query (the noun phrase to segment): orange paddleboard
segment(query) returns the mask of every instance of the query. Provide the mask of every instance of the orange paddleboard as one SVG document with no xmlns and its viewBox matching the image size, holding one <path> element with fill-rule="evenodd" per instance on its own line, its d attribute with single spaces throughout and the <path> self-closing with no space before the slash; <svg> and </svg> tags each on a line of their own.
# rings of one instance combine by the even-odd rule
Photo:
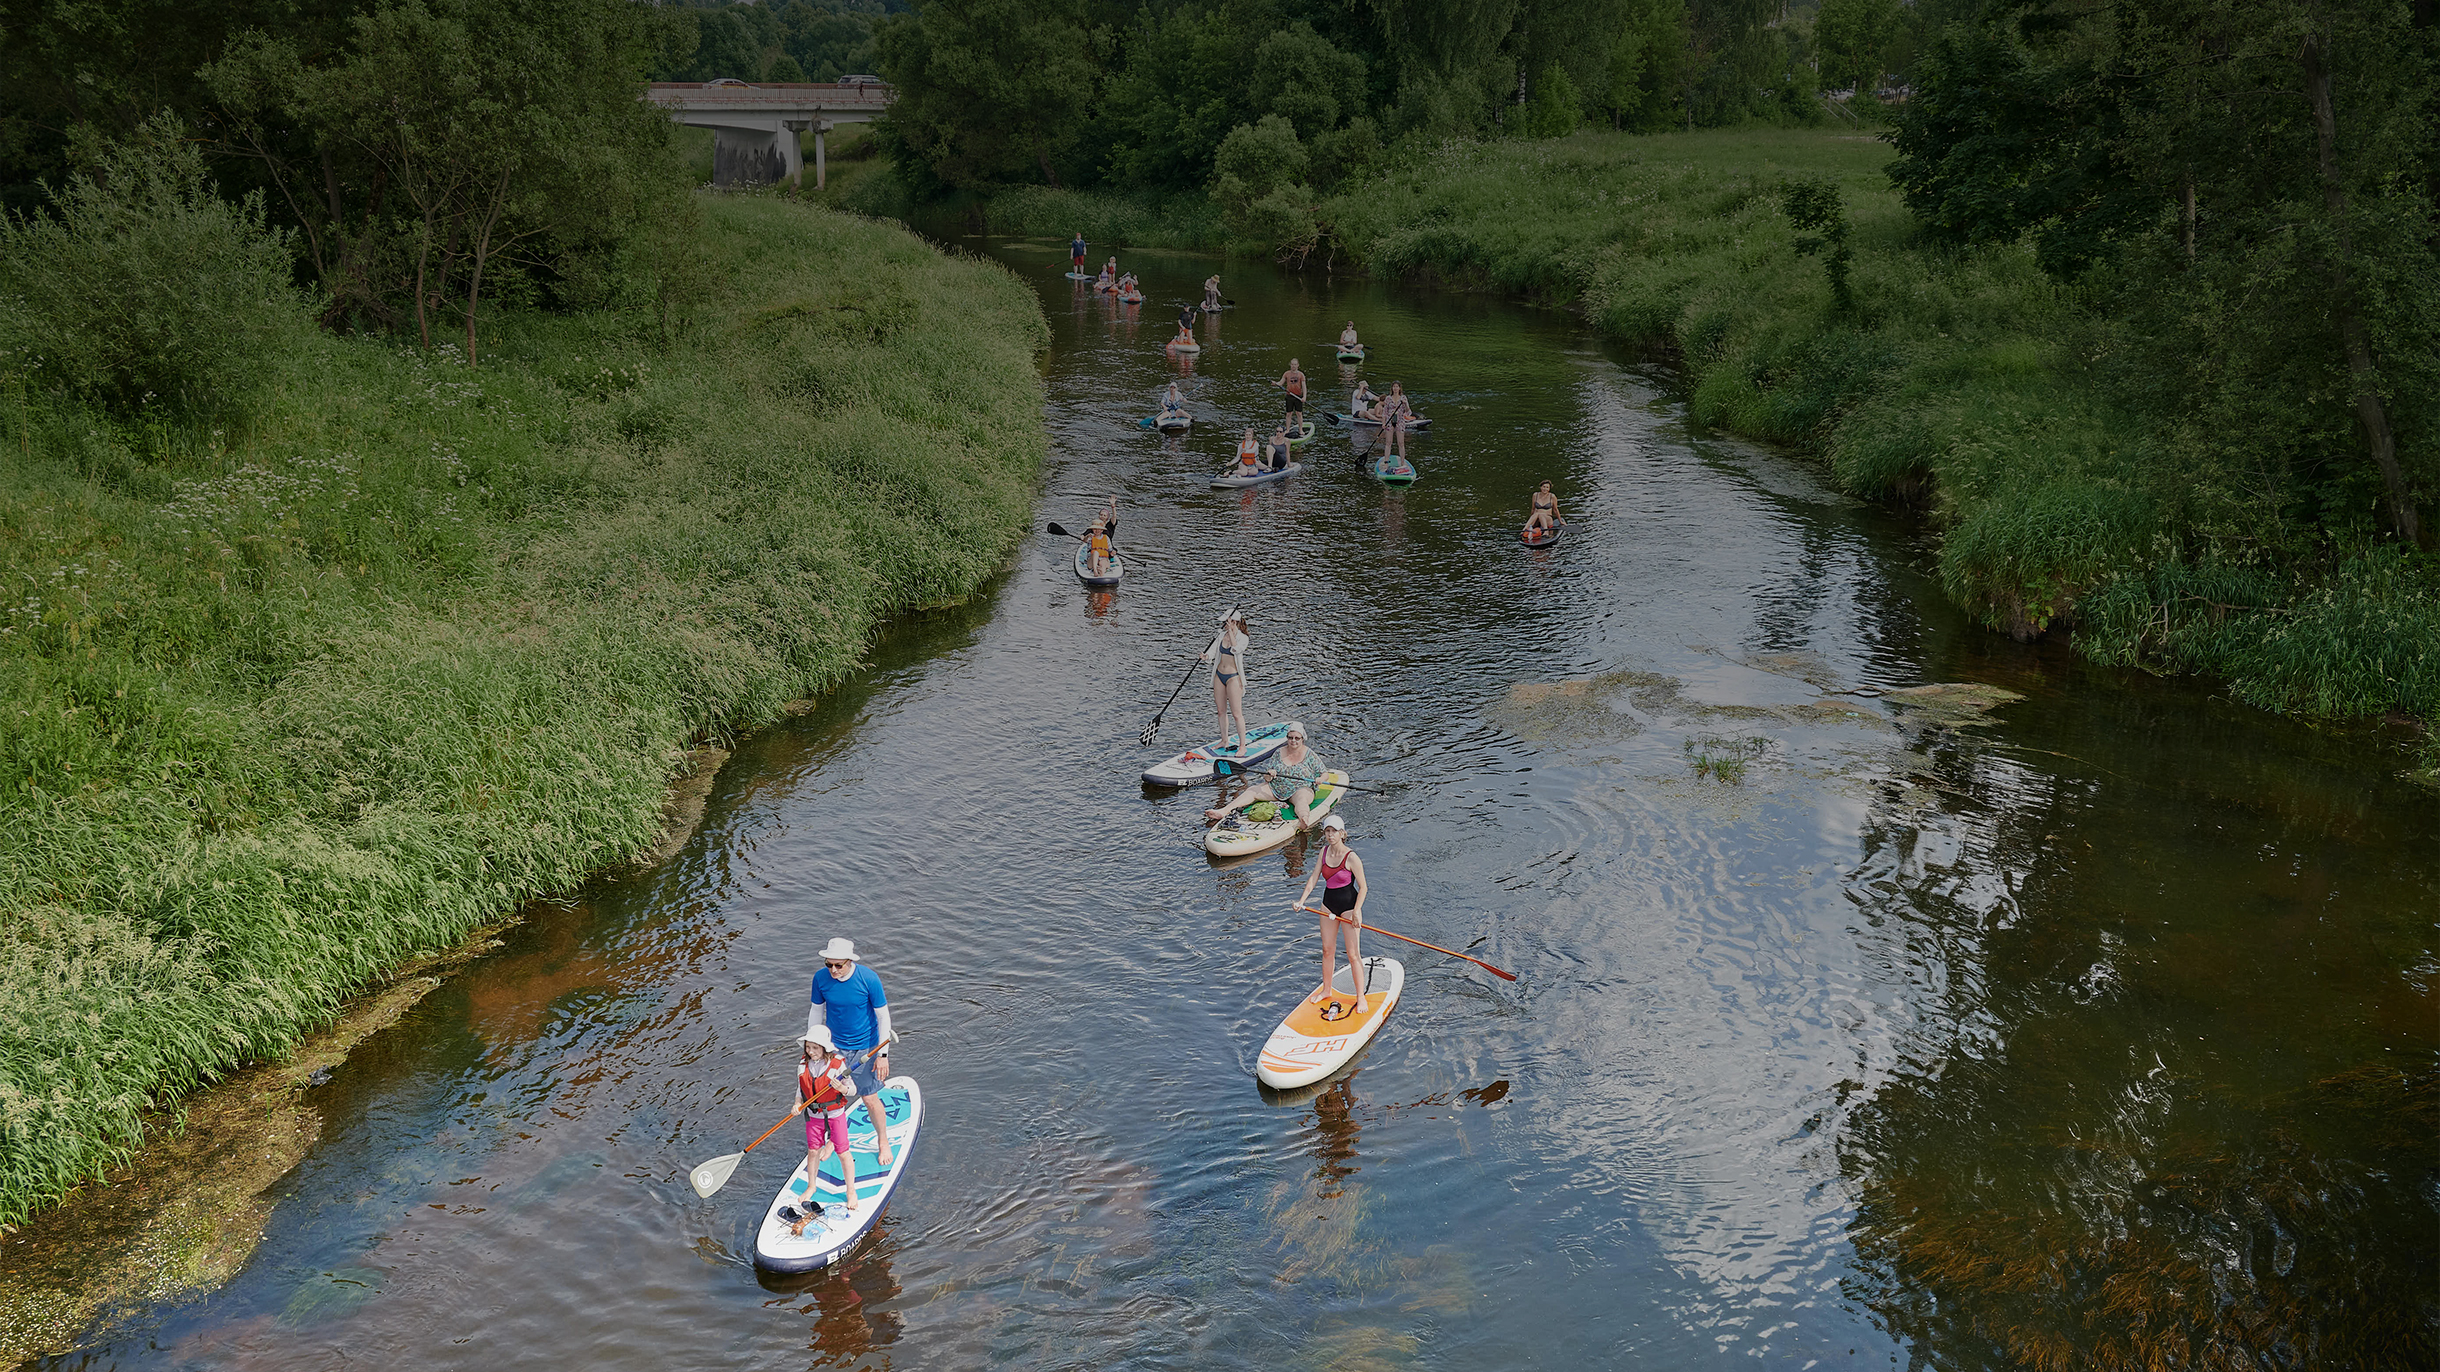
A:
<svg viewBox="0 0 2440 1372">
<path fill-rule="evenodd" d="M 1260 1053 L 1257 1076 L 1264 1084 L 1283 1089 L 1312 1084 L 1345 1066 L 1368 1044 L 1400 1000 L 1404 977 L 1403 963 L 1391 958 L 1366 957 L 1366 1006 L 1360 1013 L 1354 1008 L 1355 985 L 1351 968 L 1341 965 L 1334 975 L 1330 995 L 1318 1001 L 1306 995 L 1272 1034 Z"/>
</svg>

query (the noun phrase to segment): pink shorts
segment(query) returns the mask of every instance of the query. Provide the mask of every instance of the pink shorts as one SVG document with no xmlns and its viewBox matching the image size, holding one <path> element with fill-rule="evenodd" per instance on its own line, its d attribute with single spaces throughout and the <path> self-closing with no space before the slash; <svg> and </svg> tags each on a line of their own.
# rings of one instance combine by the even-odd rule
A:
<svg viewBox="0 0 2440 1372">
<path fill-rule="evenodd" d="M 849 1139 L 846 1116 L 844 1111 L 834 1115 L 825 1115 L 809 1112 L 804 1121 L 808 1153 L 817 1153 L 821 1150 L 826 1136 L 833 1147 L 843 1155 L 849 1151 Z"/>
</svg>

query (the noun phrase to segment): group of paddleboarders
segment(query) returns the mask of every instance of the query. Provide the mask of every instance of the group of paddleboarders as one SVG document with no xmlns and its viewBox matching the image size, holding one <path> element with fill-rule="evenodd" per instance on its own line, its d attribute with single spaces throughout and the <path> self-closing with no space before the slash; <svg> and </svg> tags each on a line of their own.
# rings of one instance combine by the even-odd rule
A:
<svg viewBox="0 0 2440 1372">
<path fill-rule="evenodd" d="M 1314 1001 L 1330 996 L 1337 949 L 1343 941 L 1350 967 L 1361 970 L 1360 932 L 1366 890 L 1362 864 L 1347 843 L 1344 819 L 1332 812 L 1318 820 L 1325 842 L 1321 861 L 1295 904 L 1307 909 L 1316 880 L 1323 884 L 1323 909 L 1319 912 L 1323 949 L 1323 975 Z M 1265 767 L 1262 780 L 1203 813 L 1207 822 L 1218 823 L 1252 806 L 1269 801 L 1287 810 L 1300 830 L 1311 827 L 1319 784 L 1330 767 L 1311 747 L 1302 725 L 1288 728 L 1284 742 Z M 1250 740 L 1243 707 L 1251 626 L 1242 611 L 1233 607 L 1224 613 L 1218 632 L 1199 660 L 1208 663 L 1221 740 L 1214 752 L 1246 753 Z M 1362 1015 L 1366 1001 L 1360 993 L 1354 1000 L 1354 1012 Z"/>
<path fill-rule="evenodd" d="M 778 1214 L 797 1236 L 822 1212 L 812 1198 L 811 1179 L 819 1176 L 819 1165 L 835 1155 L 841 1160 L 846 1213 L 857 1210 L 856 1166 L 847 1128 L 847 1113 L 860 1098 L 875 1130 L 875 1158 L 884 1169 L 892 1165 L 893 1152 L 880 1093 L 890 1074 L 888 1047 L 895 1039 L 883 983 L 872 969 L 863 965 L 852 940 L 834 936 L 822 951 L 823 970 L 812 975 L 807 1030 L 800 1040 L 797 1105 L 805 1112 L 808 1187 L 803 1206 L 783 1205 Z"/>
</svg>

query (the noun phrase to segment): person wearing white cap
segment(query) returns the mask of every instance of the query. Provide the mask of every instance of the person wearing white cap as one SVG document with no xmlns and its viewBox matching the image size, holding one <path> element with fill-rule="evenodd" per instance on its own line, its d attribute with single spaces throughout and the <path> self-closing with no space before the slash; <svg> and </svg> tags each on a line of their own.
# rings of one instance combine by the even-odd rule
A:
<svg viewBox="0 0 2440 1372">
<path fill-rule="evenodd" d="M 1245 656 L 1250 640 L 1248 623 L 1240 611 L 1233 607 L 1222 615 L 1219 631 L 1211 646 L 1204 651 L 1199 660 L 1212 664 L 1212 684 L 1223 744 L 1233 736 L 1237 741 L 1227 750 L 1243 752 L 1247 730 L 1243 706 Z M 1234 736 L 1230 732 L 1230 719 L 1237 721 Z"/>
<path fill-rule="evenodd" d="M 1320 989 L 1313 998 L 1317 1003 L 1333 994 L 1336 948 L 1343 934 L 1348 961 L 1359 986 L 1354 1009 L 1359 1015 L 1365 1010 L 1365 996 L 1361 994 L 1364 975 L 1360 951 L 1361 908 L 1367 893 L 1362 861 L 1346 843 L 1344 818 L 1334 813 L 1324 817 L 1321 827 L 1326 840 L 1320 862 L 1309 876 L 1297 903 L 1299 909 L 1312 909 L 1307 903 L 1318 880 L 1323 886 L 1323 909 L 1320 913 L 1323 971 Z"/>
<path fill-rule="evenodd" d="M 838 1051 L 828 1029 L 814 1025 L 801 1039 L 800 1065 L 797 1080 L 800 1105 L 805 1109 L 805 1133 L 809 1158 L 805 1169 L 808 1180 L 803 1209 L 784 1205 L 778 1215 L 792 1224 L 791 1233 L 801 1236 L 806 1225 L 820 1214 L 820 1206 L 812 1200 L 820 1163 L 835 1151 L 842 1161 L 846 1212 L 853 1213 L 856 1208 L 855 1168 L 845 1117 L 856 1092 L 849 1067 Z"/>
<path fill-rule="evenodd" d="M 812 976 L 808 1033 L 827 1028 L 840 1052 L 849 1057 L 849 1071 L 877 1132 L 877 1159 L 885 1168 L 893 1160 L 885 1113 L 877 1094 L 890 1074 L 886 1045 L 895 1039 L 881 978 L 869 968 L 862 966 L 852 940 L 833 936 L 821 954 L 826 968 Z M 878 1046 L 880 1051 L 861 1057 Z"/>
</svg>

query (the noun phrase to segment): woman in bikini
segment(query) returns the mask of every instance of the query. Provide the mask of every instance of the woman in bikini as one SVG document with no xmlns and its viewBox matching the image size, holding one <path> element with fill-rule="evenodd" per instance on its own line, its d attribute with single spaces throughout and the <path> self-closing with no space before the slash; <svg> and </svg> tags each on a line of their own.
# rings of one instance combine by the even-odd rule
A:
<svg viewBox="0 0 2440 1372">
<path fill-rule="evenodd" d="M 1554 529 L 1562 522 L 1557 503 L 1551 489 L 1552 483 L 1546 480 L 1541 483 L 1539 490 L 1531 496 L 1531 512 L 1524 528 L 1525 535 L 1531 536 L 1538 531 Z"/>
<path fill-rule="evenodd" d="M 1218 635 L 1200 659 L 1212 665 L 1212 685 L 1223 745 L 1231 738 L 1229 727 L 1232 716 L 1236 722 L 1235 743 L 1228 751 L 1243 753 L 1247 728 L 1243 707 L 1245 655 L 1250 641 L 1249 625 L 1240 612 L 1233 608 L 1223 615 Z"/>
<path fill-rule="evenodd" d="M 1352 974 L 1358 990 L 1354 1010 L 1360 1016 L 1365 1010 L 1365 973 L 1360 951 L 1361 908 L 1367 894 L 1363 865 L 1345 841 L 1345 822 L 1335 812 L 1321 821 L 1325 842 L 1320 862 L 1309 877 L 1296 906 L 1311 911 L 1309 901 L 1317 881 L 1323 885 L 1323 908 L 1320 913 L 1323 971 L 1320 988 L 1311 999 L 1317 1003 L 1334 995 L 1335 955 L 1342 936 Z"/>
<path fill-rule="evenodd" d="M 1402 388 L 1402 382 L 1393 381 L 1392 392 L 1381 398 L 1376 410 L 1381 423 L 1382 448 L 1385 453 L 1393 452 L 1402 459 L 1406 456 L 1406 436 L 1412 416 L 1411 404 Z"/>
</svg>

